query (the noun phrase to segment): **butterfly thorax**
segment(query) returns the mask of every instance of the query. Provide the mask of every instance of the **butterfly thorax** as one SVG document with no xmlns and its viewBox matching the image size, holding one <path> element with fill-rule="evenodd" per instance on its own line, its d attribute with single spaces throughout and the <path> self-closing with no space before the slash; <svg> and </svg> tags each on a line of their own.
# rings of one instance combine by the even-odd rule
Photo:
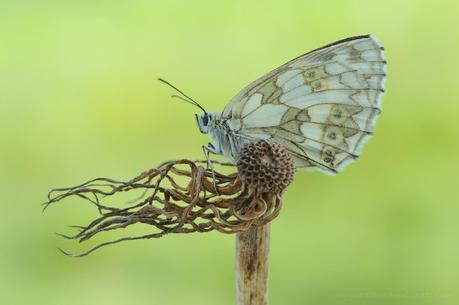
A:
<svg viewBox="0 0 459 305">
<path fill-rule="evenodd" d="M 245 142 L 239 133 L 228 124 L 228 119 L 223 117 L 221 113 L 215 112 L 213 113 L 205 113 L 201 116 L 197 116 L 197 122 L 201 132 L 209 134 L 211 140 L 206 149 L 211 152 L 217 154 L 227 157 L 230 162 L 235 163 L 237 158 L 237 155 L 241 147 Z"/>
</svg>

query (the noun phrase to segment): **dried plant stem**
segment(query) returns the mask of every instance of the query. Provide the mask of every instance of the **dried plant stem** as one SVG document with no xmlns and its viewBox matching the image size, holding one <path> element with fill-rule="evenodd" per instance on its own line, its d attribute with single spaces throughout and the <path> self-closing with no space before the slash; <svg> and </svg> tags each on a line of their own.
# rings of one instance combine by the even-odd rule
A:
<svg viewBox="0 0 459 305">
<path fill-rule="evenodd" d="M 261 226 L 253 227 L 236 235 L 236 270 L 237 292 L 238 305 L 266 305 L 268 302 L 268 281 L 269 259 L 270 235 L 270 223 Z"/>
<path fill-rule="evenodd" d="M 56 233 L 62 237 L 83 242 L 110 231 L 120 230 L 136 224 L 143 224 L 154 227 L 150 234 L 135 236 L 128 236 L 101 243 L 81 253 L 71 253 L 61 250 L 64 254 L 74 257 L 83 257 L 102 247 L 130 240 L 160 238 L 168 234 L 216 231 L 224 233 L 236 233 L 265 224 L 277 217 L 282 207 L 281 192 L 264 192 L 251 185 L 244 184 L 237 173 L 225 174 L 211 171 L 190 160 L 182 159 L 165 162 L 159 166 L 146 171 L 127 181 L 120 181 L 109 178 L 97 178 L 73 187 L 54 189 L 49 192 L 48 201 L 44 203 L 44 209 L 69 197 L 78 197 L 97 208 L 99 215 L 84 226 L 72 226 L 78 232 L 71 234 Z M 120 201 L 119 196 L 126 193 L 133 194 L 134 200 L 130 199 L 127 205 L 119 206 Z"/>
</svg>

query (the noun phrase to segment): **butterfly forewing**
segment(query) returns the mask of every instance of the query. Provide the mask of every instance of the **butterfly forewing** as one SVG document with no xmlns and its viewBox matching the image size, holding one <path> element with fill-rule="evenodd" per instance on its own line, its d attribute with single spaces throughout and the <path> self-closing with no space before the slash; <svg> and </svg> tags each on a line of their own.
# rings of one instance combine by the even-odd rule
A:
<svg viewBox="0 0 459 305">
<path fill-rule="evenodd" d="M 364 143 L 371 136 L 376 119 L 381 111 L 381 97 L 384 91 L 384 83 L 386 72 L 386 62 L 382 45 L 372 36 L 367 35 L 345 39 L 307 53 L 270 72 L 243 89 L 224 109 L 222 116 L 237 134 L 251 138 L 269 139 L 283 145 L 294 157 L 297 167 L 314 167 L 328 173 L 337 173 L 359 156 Z"/>
</svg>

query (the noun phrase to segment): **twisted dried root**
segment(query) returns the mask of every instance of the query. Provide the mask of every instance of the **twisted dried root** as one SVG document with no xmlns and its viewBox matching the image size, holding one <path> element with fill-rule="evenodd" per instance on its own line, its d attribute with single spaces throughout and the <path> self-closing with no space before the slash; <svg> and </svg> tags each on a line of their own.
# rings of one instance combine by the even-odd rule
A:
<svg viewBox="0 0 459 305">
<path fill-rule="evenodd" d="M 159 238 L 167 234 L 176 233 L 206 232 L 214 230 L 224 233 L 235 233 L 244 231 L 251 227 L 265 224 L 277 217 L 282 206 L 281 194 L 280 190 L 272 191 L 260 191 L 259 187 L 245 183 L 237 173 L 227 174 L 215 172 L 215 190 L 212 172 L 199 165 L 202 161 L 192 161 L 184 159 L 165 162 L 158 167 L 148 170 L 128 181 L 119 181 L 108 178 L 97 178 L 74 187 L 54 189 L 49 192 L 47 201 L 44 205 L 44 209 L 68 197 L 78 196 L 96 207 L 100 215 L 86 226 L 73 226 L 80 231 L 73 235 L 57 234 L 65 238 L 82 242 L 92 238 L 100 233 L 124 228 L 139 223 L 150 225 L 158 230 L 154 233 L 140 236 L 126 237 L 102 243 L 84 252 L 77 254 L 68 253 L 60 249 L 64 254 L 74 257 L 83 257 L 102 247 L 128 240 Z M 140 189 L 144 194 L 130 202 L 129 206 L 123 208 L 113 207 L 113 201 L 123 192 L 133 192 Z M 225 166 L 230 165 L 213 161 L 213 163 Z M 111 205 L 106 202 L 111 201 Z"/>
</svg>

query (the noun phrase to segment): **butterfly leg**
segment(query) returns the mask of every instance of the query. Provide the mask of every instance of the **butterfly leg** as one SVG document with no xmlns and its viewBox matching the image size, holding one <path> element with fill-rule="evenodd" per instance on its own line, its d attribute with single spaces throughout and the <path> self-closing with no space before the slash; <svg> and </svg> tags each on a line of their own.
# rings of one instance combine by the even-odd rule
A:
<svg viewBox="0 0 459 305">
<path fill-rule="evenodd" d="M 207 163 L 207 168 L 211 170 L 213 182 L 214 190 L 215 188 L 215 193 L 218 195 L 220 195 L 218 189 L 216 185 L 216 178 L 212 163 L 210 157 L 210 153 L 214 153 L 213 149 L 212 151 L 213 145 L 212 147 L 210 143 L 209 146 L 202 146 L 203 150 Z"/>
</svg>

